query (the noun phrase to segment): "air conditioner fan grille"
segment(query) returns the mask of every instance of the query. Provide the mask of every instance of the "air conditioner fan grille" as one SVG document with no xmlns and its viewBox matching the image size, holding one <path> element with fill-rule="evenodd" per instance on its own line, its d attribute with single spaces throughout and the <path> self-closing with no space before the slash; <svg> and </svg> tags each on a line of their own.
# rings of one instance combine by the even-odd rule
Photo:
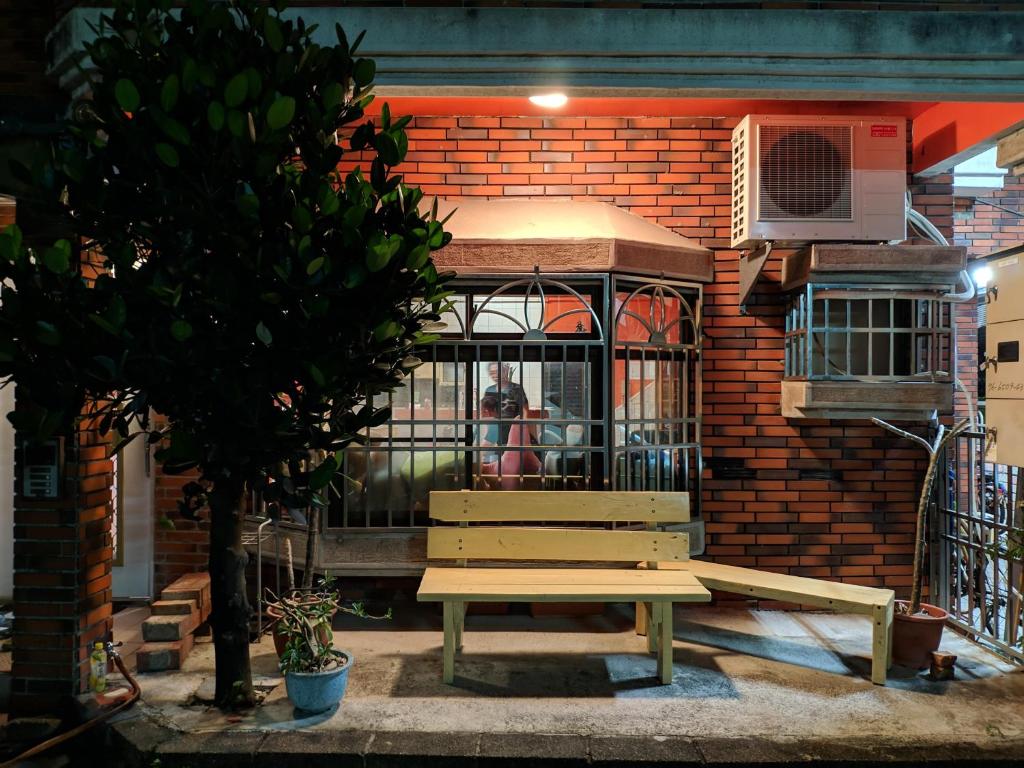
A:
<svg viewBox="0 0 1024 768">
<path fill-rule="evenodd" d="M 760 125 L 758 137 L 759 172 L 758 218 L 765 220 L 852 220 L 851 158 L 852 154 L 852 130 L 850 126 L 836 125 Z"/>
</svg>

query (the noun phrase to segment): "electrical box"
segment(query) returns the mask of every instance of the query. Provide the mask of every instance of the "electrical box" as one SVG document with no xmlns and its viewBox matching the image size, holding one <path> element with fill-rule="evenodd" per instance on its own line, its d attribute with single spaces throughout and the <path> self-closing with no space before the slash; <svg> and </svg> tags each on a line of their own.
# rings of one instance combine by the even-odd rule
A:
<svg viewBox="0 0 1024 768">
<path fill-rule="evenodd" d="M 60 437 L 40 442 L 25 441 L 22 445 L 22 497 L 28 499 L 55 499 L 61 496 L 61 472 L 63 464 L 63 442 Z"/>
<path fill-rule="evenodd" d="M 1024 266 L 1020 261 L 1021 256 L 1015 254 L 989 262 L 993 272 L 986 294 L 986 347 L 985 352 L 986 384 L 985 403 L 987 434 L 987 459 L 1002 464 L 1024 467 L 1024 366 L 1021 355 L 1024 344 Z"/>
</svg>

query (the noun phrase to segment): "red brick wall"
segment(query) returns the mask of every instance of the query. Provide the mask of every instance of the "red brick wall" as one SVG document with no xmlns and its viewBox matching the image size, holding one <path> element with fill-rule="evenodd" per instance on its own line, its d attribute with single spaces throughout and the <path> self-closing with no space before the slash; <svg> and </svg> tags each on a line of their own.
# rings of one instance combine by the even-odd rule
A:
<svg viewBox="0 0 1024 768">
<path fill-rule="evenodd" d="M 410 155 L 402 169 L 409 183 L 421 185 L 425 193 L 446 196 L 565 196 L 609 201 L 699 241 L 716 251 L 716 281 L 705 289 L 706 334 L 703 437 L 707 458 L 739 461 L 744 479 L 726 479 L 709 470 L 703 498 L 708 555 L 719 561 L 903 589 L 909 584 L 915 500 L 925 464 L 924 452 L 866 423 L 786 420 L 780 416 L 779 399 L 783 352 L 783 308 L 776 288 L 781 258 L 773 257 L 744 317 L 738 309 L 738 254 L 728 248 L 730 203 L 730 136 L 737 119 L 642 117 L 417 117 L 410 126 Z M 917 207 L 950 236 L 953 211 L 950 178 L 940 177 L 914 187 Z"/>
<path fill-rule="evenodd" d="M 178 512 L 178 503 L 182 498 L 181 488 L 186 483 L 196 479 L 197 474 L 192 472 L 181 475 L 166 475 L 157 463 L 155 470 L 155 497 L 154 510 L 156 516 L 154 550 L 154 598 L 164 588 L 180 576 L 188 573 L 204 571 L 208 568 L 209 538 L 209 526 L 204 513 L 198 522 L 184 519 Z"/>
<path fill-rule="evenodd" d="M 94 642 L 108 639 L 112 628 L 111 611 L 111 503 L 112 463 L 109 458 L 109 438 L 98 435 L 94 424 L 84 424 L 66 440 L 63 497 L 54 501 L 26 500 L 15 494 L 14 527 L 14 621 L 11 711 L 18 714 L 53 710 L 62 698 L 83 692 L 87 687 L 90 651 Z M 16 451 L 16 462 L 20 465 L 20 451 Z M 16 477 L 20 479 L 21 466 L 17 466 Z"/>
<path fill-rule="evenodd" d="M 977 198 L 957 198 L 956 202 L 955 243 L 968 247 L 969 258 L 981 257 L 993 251 L 1024 241 L 1024 219 L 1020 215 L 1024 210 L 1024 177 L 1008 174 L 1004 179 L 1002 187 Z"/>
<path fill-rule="evenodd" d="M 709 462 L 703 501 L 708 555 L 719 561 L 905 590 L 909 584 L 916 496 L 925 465 L 923 451 L 864 422 L 787 420 L 780 416 L 779 402 L 783 353 L 783 305 L 777 288 L 781 258 L 773 257 L 749 304 L 749 315 L 738 313 L 738 253 L 729 249 L 730 136 L 737 119 L 645 117 L 417 117 L 409 127 L 410 154 L 401 169 L 409 183 L 421 186 L 426 194 L 450 197 L 557 196 L 609 201 L 697 240 L 716 251 L 716 279 L 705 290 L 704 444 Z M 183 479 L 157 475 L 157 513 L 174 519 L 175 531 L 158 526 L 156 549 L 157 588 L 180 573 L 205 568 L 206 534 L 204 527 L 181 521 L 174 511 Z M 915 206 L 951 237 L 953 210 L 951 177 L 942 175 L 912 185 Z M 714 465 L 730 461 L 742 477 L 724 477 Z M 345 171 L 359 161 L 351 158 L 341 167 Z"/>
</svg>

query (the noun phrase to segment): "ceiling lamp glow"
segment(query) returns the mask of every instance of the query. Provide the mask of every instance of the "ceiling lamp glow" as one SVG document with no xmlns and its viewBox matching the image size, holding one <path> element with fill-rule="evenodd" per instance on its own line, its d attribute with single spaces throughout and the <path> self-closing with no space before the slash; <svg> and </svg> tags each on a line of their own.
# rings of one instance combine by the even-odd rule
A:
<svg viewBox="0 0 1024 768">
<path fill-rule="evenodd" d="M 545 108 L 554 109 L 564 106 L 567 102 L 568 98 L 564 93 L 554 92 L 555 93 L 538 94 L 530 96 L 529 101 L 535 105 Z"/>
</svg>

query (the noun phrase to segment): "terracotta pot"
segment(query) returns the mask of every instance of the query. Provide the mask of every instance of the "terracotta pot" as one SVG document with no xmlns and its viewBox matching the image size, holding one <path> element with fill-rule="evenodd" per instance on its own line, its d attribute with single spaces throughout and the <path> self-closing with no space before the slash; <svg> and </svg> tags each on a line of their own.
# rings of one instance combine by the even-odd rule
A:
<svg viewBox="0 0 1024 768">
<path fill-rule="evenodd" d="M 913 615 L 900 612 L 900 608 L 907 605 L 907 601 L 896 601 L 894 619 L 892 653 L 894 662 L 918 670 L 929 667 L 931 662 L 931 653 L 939 648 L 948 612 L 938 607 L 925 603 L 921 604 L 921 613 Z"/>
<path fill-rule="evenodd" d="M 284 651 L 287 644 L 287 636 L 278 632 L 278 624 L 283 615 L 275 603 L 268 603 L 266 606 L 266 612 L 273 620 L 272 635 L 276 653 L 279 659 Z M 325 643 L 329 638 L 329 627 L 323 626 L 318 628 L 319 639 Z M 312 604 L 322 599 L 314 596 L 307 596 L 303 598 L 303 602 Z M 337 611 L 336 605 L 330 614 L 332 620 Z"/>
</svg>

